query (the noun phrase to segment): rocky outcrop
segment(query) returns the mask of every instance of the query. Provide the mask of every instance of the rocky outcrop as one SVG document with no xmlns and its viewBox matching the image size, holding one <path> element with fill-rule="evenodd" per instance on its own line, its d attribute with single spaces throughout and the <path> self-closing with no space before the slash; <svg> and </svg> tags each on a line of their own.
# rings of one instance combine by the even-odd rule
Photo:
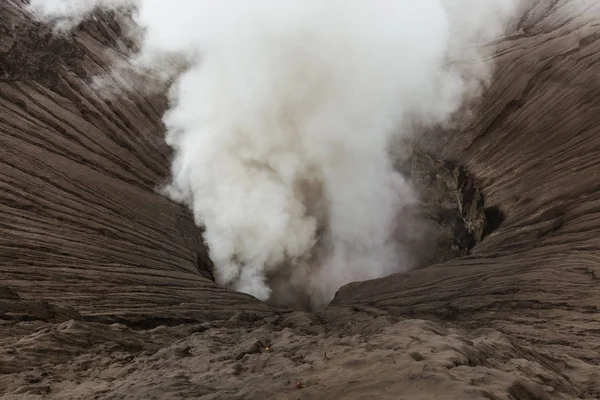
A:
<svg viewBox="0 0 600 400">
<path fill-rule="evenodd" d="M 417 147 L 411 150 L 407 158 L 396 167 L 411 183 L 419 195 L 419 200 L 413 211 L 429 228 L 424 240 L 418 242 L 422 246 L 426 246 L 426 251 L 416 248 L 415 253 L 421 253 L 420 263 L 421 267 L 444 262 L 470 254 L 471 250 L 487 236 L 499 227 L 504 219 L 503 213 L 496 207 L 486 207 L 483 193 L 475 177 L 463 166 L 452 160 L 441 160 Z"/>
</svg>

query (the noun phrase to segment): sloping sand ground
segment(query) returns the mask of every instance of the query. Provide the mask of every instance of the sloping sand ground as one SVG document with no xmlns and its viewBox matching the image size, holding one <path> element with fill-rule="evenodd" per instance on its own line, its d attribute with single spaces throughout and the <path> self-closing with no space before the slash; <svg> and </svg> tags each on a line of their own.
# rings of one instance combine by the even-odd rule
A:
<svg viewBox="0 0 600 400">
<path fill-rule="evenodd" d="M 227 322 L 210 322 L 170 328 L 163 326 L 148 330 L 136 331 L 119 324 L 108 325 L 73 321 L 56 324 L 25 322 L 3 329 L 1 357 L 8 362 L 2 368 L 0 387 L 10 394 L 5 398 L 106 399 L 143 398 L 154 399 L 202 398 L 207 399 L 519 399 L 581 398 L 584 394 L 570 375 L 584 381 L 591 368 L 575 358 L 564 359 L 540 354 L 530 346 L 524 347 L 495 329 L 481 329 L 469 332 L 439 325 L 428 321 L 411 319 L 397 322 L 383 313 L 367 317 L 344 330 L 326 328 L 314 315 L 298 312 L 249 323 L 238 315 Z"/>
<path fill-rule="evenodd" d="M 78 28 L 71 37 L 57 38 L 22 12 L 23 0 L 2 0 L 0 12 L 0 392 L 6 399 L 176 399 L 181 398 L 236 399 L 539 399 L 600 398 L 600 216 L 600 35 L 600 3 L 586 0 L 524 1 L 523 17 L 511 28 L 511 34 L 496 44 L 498 71 L 478 110 L 455 131 L 437 134 L 429 149 L 443 158 L 459 160 L 481 182 L 487 203 L 502 210 L 506 217 L 500 228 L 476 246 L 468 257 L 387 278 L 345 286 L 323 314 L 307 314 L 268 306 L 251 297 L 218 287 L 210 278 L 206 252 L 188 211 L 158 196 L 154 189 L 168 173 L 169 152 L 161 140 L 165 97 L 135 95 L 117 100 L 102 99 L 89 85 L 89 78 L 106 69 L 122 31 L 119 15 L 101 15 Z"/>
</svg>

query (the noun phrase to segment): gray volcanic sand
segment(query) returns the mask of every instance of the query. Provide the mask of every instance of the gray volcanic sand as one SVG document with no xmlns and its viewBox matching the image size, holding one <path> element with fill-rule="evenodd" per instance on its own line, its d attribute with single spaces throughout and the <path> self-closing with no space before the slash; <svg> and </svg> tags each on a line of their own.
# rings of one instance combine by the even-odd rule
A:
<svg viewBox="0 0 600 400">
<path fill-rule="evenodd" d="M 364 318 L 351 329 L 327 329 L 310 314 L 296 312 L 283 317 L 273 317 L 253 324 L 234 317 L 228 322 L 195 324 L 170 328 L 164 326 L 142 331 L 134 331 L 121 324 L 106 325 L 73 321 L 53 325 L 35 322 L 21 323 L 18 332 L 13 328 L 9 338 L 3 338 L 2 357 L 9 362 L 1 372 L 5 374 L 0 383 L 13 398 L 36 398 L 44 395 L 58 399 L 118 398 L 295 399 L 329 398 L 436 399 L 515 398 L 519 399 L 576 398 L 580 393 L 562 369 L 586 369 L 577 359 L 561 363 L 516 344 L 507 336 L 494 329 L 482 329 L 471 332 L 445 328 L 432 322 L 414 319 L 395 322 L 385 315 Z M 305 387 L 296 388 L 297 381 Z"/>
<path fill-rule="evenodd" d="M 90 85 L 90 78 L 106 70 L 122 44 L 123 15 L 105 14 L 84 23 L 67 37 L 53 37 L 48 28 L 32 21 L 23 11 L 24 0 L 0 1 L 0 319 L 0 393 L 6 399 L 287 399 L 600 399 L 600 80 L 600 3 L 584 0 L 526 1 L 523 13 L 503 40 L 495 43 L 497 71 L 477 108 L 452 131 L 434 133 L 437 141 L 426 149 L 442 159 L 456 159 L 476 177 L 488 205 L 502 210 L 506 220 L 466 256 L 408 273 L 342 287 L 324 313 L 303 313 L 261 303 L 254 298 L 219 287 L 210 279 L 210 265 L 199 230 L 186 210 L 156 194 L 155 187 L 167 177 L 170 153 L 162 140 L 163 128 L 160 119 L 167 103 L 163 95 L 149 97 L 134 93 L 116 100 L 102 98 Z"/>
</svg>

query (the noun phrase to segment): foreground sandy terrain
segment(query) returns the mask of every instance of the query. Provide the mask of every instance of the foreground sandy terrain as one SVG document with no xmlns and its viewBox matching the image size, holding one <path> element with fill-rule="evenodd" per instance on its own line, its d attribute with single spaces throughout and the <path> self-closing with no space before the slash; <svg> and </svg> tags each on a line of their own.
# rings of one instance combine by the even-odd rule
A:
<svg viewBox="0 0 600 400">
<path fill-rule="evenodd" d="M 363 316 L 350 327 L 330 329 L 311 314 L 294 313 L 258 321 L 245 320 L 241 314 L 228 321 L 187 325 L 170 328 L 163 326 L 138 332 L 120 324 L 107 325 L 72 321 L 56 324 L 29 322 L 6 328 L 10 336 L 3 339 L 1 356 L 10 363 L 2 368 L 2 385 L 12 398 L 36 398 L 43 395 L 59 399 L 124 398 L 291 399 L 371 398 L 392 399 L 524 399 L 579 398 L 583 393 L 565 372 L 578 373 L 582 380 L 590 367 L 575 358 L 559 359 L 538 353 L 530 347 L 522 347 L 498 330 L 482 329 L 469 332 L 441 326 L 428 321 L 411 319 L 398 322 L 385 313 Z"/>
<path fill-rule="evenodd" d="M 125 399 L 129 398 L 284 399 L 600 399 L 600 195 L 599 184 L 600 168 L 600 3 L 584 0 L 524 1 L 523 17 L 515 22 L 510 35 L 495 44 L 497 72 L 473 118 L 464 121 L 456 131 L 440 133 L 429 151 L 465 164 L 482 185 L 487 204 L 500 208 L 506 219 L 467 256 L 405 274 L 344 286 L 323 313 L 304 313 L 266 305 L 249 296 L 221 288 L 213 282 L 200 232 L 185 209 L 157 195 L 155 189 L 168 174 L 169 153 L 162 141 L 161 115 L 166 105 L 164 96 L 103 99 L 89 86 L 89 78 L 106 69 L 121 34 L 120 15 L 103 15 L 80 26 L 72 36 L 58 38 L 24 14 L 22 0 L 3 0 L 0 5 L 0 391 L 7 399 Z"/>
</svg>

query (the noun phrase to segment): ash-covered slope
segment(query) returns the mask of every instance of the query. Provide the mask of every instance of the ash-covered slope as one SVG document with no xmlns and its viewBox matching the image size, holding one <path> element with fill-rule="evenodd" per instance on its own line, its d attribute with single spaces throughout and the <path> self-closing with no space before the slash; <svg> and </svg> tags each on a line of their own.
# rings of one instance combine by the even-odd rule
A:
<svg viewBox="0 0 600 400">
<path fill-rule="evenodd" d="M 460 129 L 446 134 L 446 140 L 436 145 L 461 159 L 481 182 L 488 204 L 498 206 L 507 216 L 500 228 L 480 243 L 469 257 L 410 273 L 368 282 L 351 284 L 341 289 L 333 302 L 335 306 L 352 304 L 381 308 L 398 315 L 434 318 L 475 327 L 499 327 L 512 335 L 594 363 L 600 363 L 598 342 L 600 301 L 600 259 L 598 255 L 600 220 L 600 100 L 600 37 L 597 30 L 600 19 L 600 4 L 582 1 L 535 2 L 525 13 L 510 35 L 497 45 L 497 72 L 492 87 L 487 90 L 474 119 L 464 123 Z"/>
<path fill-rule="evenodd" d="M 163 97 L 145 98 L 133 94 L 120 100 L 104 100 L 89 86 L 92 78 L 108 66 L 107 49 L 115 46 L 122 29 L 118 17 L 107 15 L 101 20 L 91 20 L 78 28 L 72 37 L 54 37 L 49 28 L 33 22 L 23 9 L 23 1 L 10 0 L 0 3 L 0 152 L 0 213 L 3 217 L 0 238 L 0 283 L 9 286 L 25 299 L 43 300 L 73 307 L 86 315 L 107 314 L 144 318 L 200 318 L 220 316 L 242 309 L 264 312 L 267 308 L 251 297 L 221 289 L 210 280 L 210 266 L 201 241 L 201 235 L 187 211 L 157 194 L 156 189 L 168 172 L 169 153 L 162 137 L 164 130 L 160 119 L 167 103 Z"/>
<path fill-rule="evenodd" d="M 102 99 L 89 87 L 89 78 L 108 67 L 106 47 L 115 47 L 122 30 L 117 14 L 85 22 L 68 38 L 51 37 L 49 30 L 25 17 L 20 0 L 1 1 L 0 5 L 0 186 L 0 302 L 2 374 L 0 388 L 7 392 L 64 398 L 109 398 L 154 393 L 160 398 L 310 398 L 360 395 L 396 398 L 401 390 L 411 399 L 445 395 L 449 398 L 528 399 L 567 398 L 597 398 L 600 394 L 600 341 L 599 230 L 600 82 L 599 4 L 586 0 L 530 1 L 512 34 L 497 44 L 497 74 L 476 112 L 455 131 L 437 134 L 433 151 L 466 164 L 483 187 L 487 204 L 501 208 L 506 218 L 500 228 L 476 246 L 469 257 L 399 275 L 343 287 L 323 316 L 268 317 L 262 326 L 255 320 L 279 313 L 251 297 L 218 287 L 210 279 L 210 263 L 188 211 L 156 194 L 155 189 L 168 173 L 169 154 L 162 142 L 164 98 L 131 95 L 118 101 Z M 231 322 L 141 332 L 92 322 L 122 321 L 135 328 L 190 322 L 225 320 L 241 311 Z M 402 318 L 430 319 L 460 329 L 456 331 L 413 321 L 397 323 Z M 292 387 L 299 378 L 321 383 L 299 391 Z M 261 348 L 271 340 L 283 350 L 272 355 Z M 214 372 L 197 372 L 210 361 L 219 363 Z M 49 360 L 44 355 L 66 350 L 69 354 Z M 168 380 L 155 371 L 174 371 Z M 352 382 L 339 382 L 351 370 Z M 373 376 L 382 376 L 382 382 L 372 382 Z M 57 325 L 47 323 L 81 320 Z"/>
</svg>

